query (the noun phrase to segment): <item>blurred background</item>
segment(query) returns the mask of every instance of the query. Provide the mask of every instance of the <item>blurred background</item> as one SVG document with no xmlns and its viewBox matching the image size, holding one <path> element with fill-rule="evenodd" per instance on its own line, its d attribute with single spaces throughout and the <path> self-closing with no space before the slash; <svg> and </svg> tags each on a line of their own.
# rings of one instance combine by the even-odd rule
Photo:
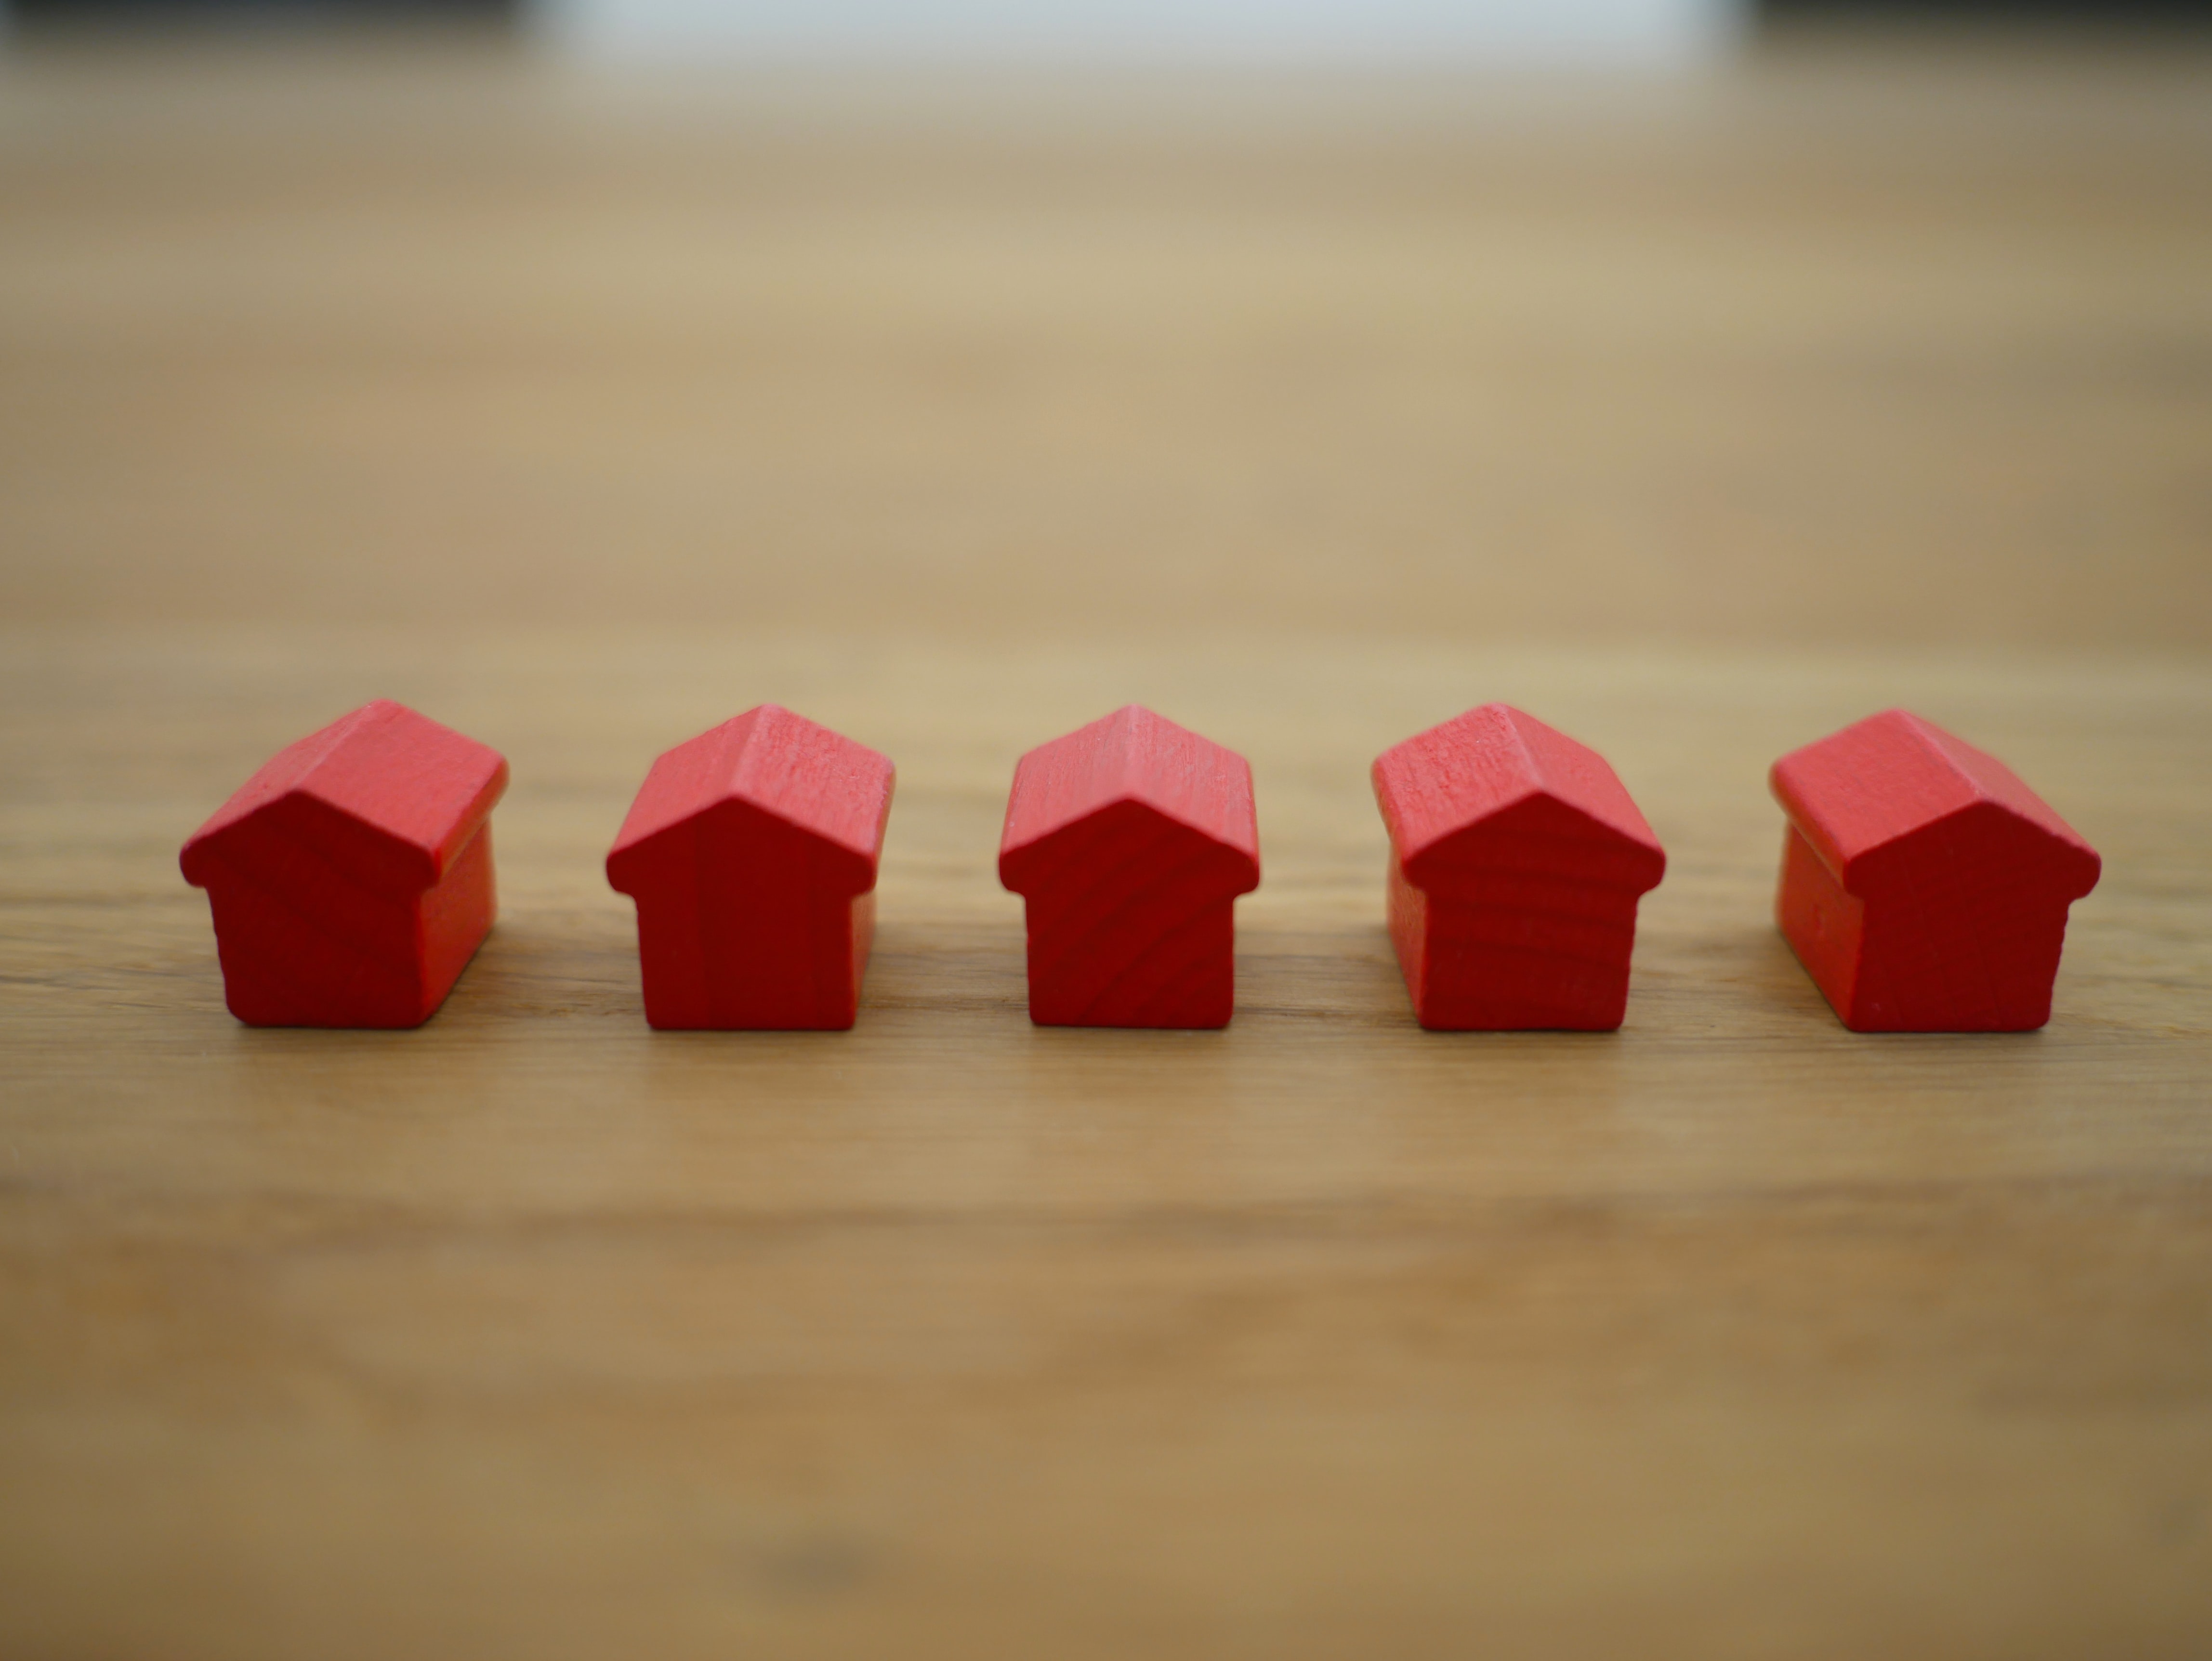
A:
<svg viewBox="0 0 2212 1661">
<path fill-rule="evenodd" d="M 11 1657 L 1201 1657 L 2179 1656 L 2212 1653 L 2212 57 L 2203 5 L 1362 0 L 0 0 L 0 1648 Z M 1852 1041 L 1773 933 L 1774 756 L 1899 703 L 2005 756 L 2105 855 L 2105 882 L 2074 914 L 2054 1025 L 2018 1040 Z M 251 1032 L 225 1017 L 204 901 L 177 876 L 179 843 L 274 750 L 375 695 L 400 697 L 505 753 L 498 928 L 437 1019 L 410 1035 Z M 1491 697 L 1517 702 L 1610 757 L 1669 850 L 1640 919 L 1629 1026 L 1616 1037 L 1418 1033 L 1380 924 L 1384 846 L 1364 770 L 1384 745 Z M 634 919 L 600 863 L 651 755 L 768 698 L 885 751 L 900 769 L 863 1018 L 849 1035 L 651 1035 L 639 1017 Z M 1253 762 L 1267 880 L 1238 910 L 1241 1013 L 1225 1034 L 1067 1033 L 1024 1020 L 1021 912 L 992 868 L 1010 770 L 1026 747 L 1138 698 Z"/>
<path fill-rule="evenodd" d="M 21 618 L 683 622 L 1126 635 L 1172 624 L 1482 638 L 2189 649 L 2211 642 L 2212 90 L 2200 5 L 1639 0 L 1157 4 L 623 0 L 13 0 L 14 49 L 0 56 L 1 601 Z"/>
<path fill-rule="evenodd" d="M 549 31 L 592 45 L 693 46 L 702 43 L 861 52 L 1006 53 L 1040 48 L 1088 53 L 1121 50 L 1149 56 L 1201 52 L 1262 61 L 1308 53 L 1364 52 L 1395 57 L 1440 51 L 1508 55 L 1548 53 L 1614 59 L 1691 58 L 1752 29 L 1806 18 L 2072 21 L 2096 27 L 2149 21 L 2203 24 L 2203 0 L 1396 0 L 1365 6 L 1334 0 L 1263 5 L 1247 0 L 1147 1 L 1117 6 L 1094 0 L 836 0 L 811 6 L 785 0 L 12 0 L 12 15 L 33 27 L 106 21 L 137 27 L 198 16 L 262 26 L 281 20 L 310 27 L 361 18 L 479 20 Z"/>
</svg>

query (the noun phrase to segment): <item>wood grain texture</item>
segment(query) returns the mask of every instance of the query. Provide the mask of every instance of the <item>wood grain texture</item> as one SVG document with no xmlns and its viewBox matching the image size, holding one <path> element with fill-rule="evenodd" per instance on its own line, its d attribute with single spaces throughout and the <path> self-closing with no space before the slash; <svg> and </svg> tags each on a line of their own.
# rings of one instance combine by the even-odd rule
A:
<svg viewBox="0 0 2212 1661">
<path fill-rule="evenodd" d="M 1449 88 L 1150 99 L 1140 130 L 1009 98 L 1002 130 L 918 106 L 808 117 L 793 94 L 591 86 L 489 57 L 18 62 L 0 104 L 0 1650 L 11 1657 L 1538 1657 L 2193 1656 L 2212 1641 L 2212 234 L 2203 61 L 1836 56 L 1774 60 L 1716 88 L 1569 102 L 1571 119 Z M 441 1013 L 415 1033 L 253 1031 L 225 1015 L 204 899 L 176 876 L 182 837 L 278 745 L 374 695 L 397 697 L 506 754 L 499 925 Z M 1774 930 L 1775 757 L 1884 706 L 1910 706 L 2005 759 L 2105 856 L 2038 1034 L 1863 1037 L 1844 1031 Z M 1407 734 L 1495 697 L 1604 753 L 1669 855 L 1642 912 L 1626 1023 L 1615 1035 L 1423 1033 L 1391 959 L 1368 762 Z M 874 962 L 850 1033 L 650 1033 L 641 1019 L 632 918 L 599 865 L 648 759 L 738 709 L 772 699 L 898 760 Z M 1251 759 L 1267 880 L 1239 904 L 1239 1015 L 1212 1034 L 1036 1029 L 1024 1014 L 1021 913 L 991 868 L 1013 761 L 1038 738 L 1136 699 Z"/>
</svg>

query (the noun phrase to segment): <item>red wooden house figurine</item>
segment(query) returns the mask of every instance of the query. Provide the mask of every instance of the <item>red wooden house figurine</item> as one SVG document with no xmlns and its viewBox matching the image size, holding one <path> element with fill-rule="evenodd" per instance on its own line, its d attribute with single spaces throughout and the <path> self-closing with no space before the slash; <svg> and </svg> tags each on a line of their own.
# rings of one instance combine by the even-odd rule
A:
<svg viewBox="0 0 2212 1661">
<path fill-rule="evenodd" d="M 2033 1030 L 2046 1023 L 2070 904 L 2095 887 L 2100 857 L 2003 764 L 1912 714 L 1893 709 L 1869 718 L 1777 761 L 1770 782 L 1788 817 L 1777 914 L 1781 930 L 1844 1024 L 1854 1031 L 1981 1031 Z"/>
<path fill-rule="evenodd" d="M 179 861 L 187 881 L 209 891 L 229 1010 L 251 1025 L 413 1028 L 435 1012 L 488 932 L 496 910 L 488 814 L 507 785 L 507 765 L 497 752 L 390 700 L 375 701 L 282 751 L 252 777 L 184 846 Z"/>
<path fill-rule="evenodd" d="M 649 1024 L 659 1029 L 830 1030 L 852 1027 L 872 936 L 874 885 L 894 784 L 894 767 L 884 755 L 772 703 L 755 708 L 668 751 L 655 761 L 605 861 L 610 885 L 636 900 L 645 1009 Z"/>
<path fill-rule="evenodd" d="M 1234 1009 L 1234 900 L 1259 885 L 1258 845 L 1250 770 L 1243 757 L 1133 704 L 1027 753 L 1017 767 L 1002 838 L 999 870 L 1004 885 L 1026 900 L 1030 1015 L 1039 1025 L 1187 1028 L 1224 1027 Z"/>
<path fill-rule="evenodd" d="M 1398 744 L 1374 762 L 1372 780 L 1391 843 L 1387 905 L 1393 939 L 1419 1024 L 1438 1030 L 1617 1029 L 1624 1017 L 1638 898 L 1662 879 L 1666 856 L 1649 825 L 1609 765 L 1597 753 L 1512 707 L 1493 703 Z"/>
</svg>

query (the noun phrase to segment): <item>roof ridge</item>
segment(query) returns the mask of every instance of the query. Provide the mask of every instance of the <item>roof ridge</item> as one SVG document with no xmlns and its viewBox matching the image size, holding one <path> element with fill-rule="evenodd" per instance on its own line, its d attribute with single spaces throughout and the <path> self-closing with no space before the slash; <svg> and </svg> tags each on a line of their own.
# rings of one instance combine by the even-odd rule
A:
<svg viewBox="0 0 2212 1661">
<path fill-rule="evenodd" d="M 750 796 L 744 777 L 749 767 L 760 764 L 754 752 L 763 719 L 772 709 L 785 715 L 793 713 L 779 705 L 763 702 L 745 709 L 707 731 L 717 738 L 717 772 L 720 776 L 720 789 L 729 794 Z M 742 723 L 742 735 L 731 732 Z"/>
<path fill-rule="evenodd" d="M 409 712 L 407 707 L 392 699 L 379 697 L 346 713 L 311 737 L 321 737 L 326 740 L 319 751 L 278 794 L 290 794 L 303 789 L 316 773 L 327 766 L 348 740 L 373 723 L 373 720 L 389 720 L 394 712 Z"/>
<path fill-rule="evenodd" d="M 1535 721 L 1535 717 L 1502 700 L 1493 700 L 1490 707 L 1504 711 L 1506 724 L 1526 765 L 1526 773 L 1533 782 L 1533 793 L 1540 793 L 1571 807 L 1577 804 L 1565 801 L 1553 788 L 1545 769 L 1530 744 L 1522 722 Z M 1527 799 L 1523 794 L 1499 806 L 1493 812 L 1504 811 Z"/>
<path fill-rule="evenodd" d="M 1900 717 L 1923 747 L 1931 751 L 1951 773 L 1968 788 L 1975 800 L 1952 811 L 1957 812 L 1978 803 L 1990 802 L 2012 812 L 2010 806 L 1995 796 L 1982 779 L 1960 764 L 1942 740 L 1945 733 L 1932 722 L 1913 711 L 1899 707 L 1880 712 L 1874 719 L 1893 715 Z M 1946 819 L 1953 815 L 1946 814 L 1938 817 Z"/>
<path fill-rule="evenodd" d="M 1000 842 L 1002 862 L 1012 851 L 1038 845 L 1095 813 L 1121 804 L 1138 806 L 1183 831 L 1237 849 L 1257 861 L 1257 824 L 1249 822 L 1251 787 L 1249 762 L 1227 745 L 1145 706 L 1131 702 L 1026 751 L 1018 763 Z M 1241 799 L 1242 809 L 1224 803 Z"/>
<path fill-rule="evenodd" d="M 1143 717 L 1149 716 L 1157 722 L 1164 719 L 1139 703 L 1132 702 L 1117 708 L 1105 718 L 1110 733 L 1120 746 L 1117 768 L 1119 795 L 1114 800 L 1146 800 L 1141 790 L 1143 768 L 1139 736 L 1143 726 Z"/>
</svg>

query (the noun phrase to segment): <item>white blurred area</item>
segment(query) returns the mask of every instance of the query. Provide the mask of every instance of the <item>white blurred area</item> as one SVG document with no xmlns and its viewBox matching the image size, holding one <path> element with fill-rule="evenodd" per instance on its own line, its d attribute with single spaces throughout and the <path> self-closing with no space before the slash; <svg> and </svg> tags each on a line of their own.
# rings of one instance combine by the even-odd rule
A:
<svg viewBox="0 0 2212 1661">
<path fill-rule="evenodd" d="M 1401 64 L 1652 67 L 1697 64 L 1724 52 L 1747 25 L 1747 0 L 537 0 L 532 24 L 561 46 L 582 55 L 647 61 L 710 58 L 854 61 L 1023 61 L 1233 64 Z"/>
</svg>

